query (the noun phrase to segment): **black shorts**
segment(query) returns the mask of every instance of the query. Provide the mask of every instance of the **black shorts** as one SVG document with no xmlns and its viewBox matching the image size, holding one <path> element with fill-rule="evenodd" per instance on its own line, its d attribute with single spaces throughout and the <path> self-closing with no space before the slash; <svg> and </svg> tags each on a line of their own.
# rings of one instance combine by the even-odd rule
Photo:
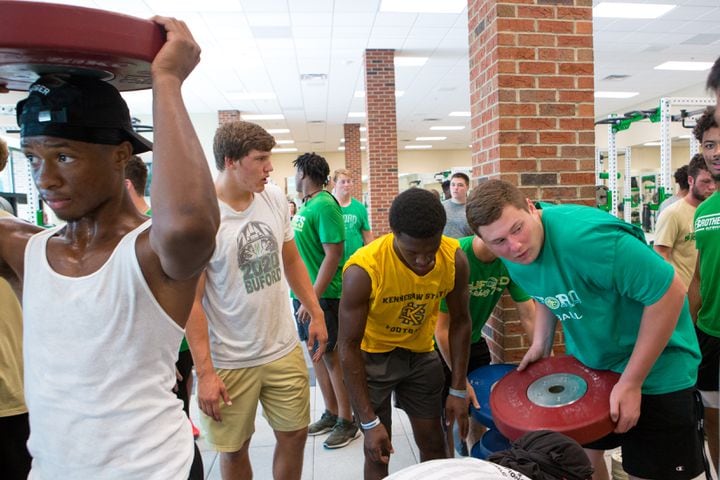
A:
<svg viewBox="0 0 720 480">
<path fill-rule="evenodd" d="M 339 299 L 319 299 L 320 306 L 323 311 L 325 320 L 328 337 L 326 348 L 326 352 L 330 352 L 334 350 L 337 344 L 338 330 L 338 325 Z M 301 322 L 297 319 L 297 312 L 301 305 L 299 299 L 293 299 L 293 303 L 296 325 L 301 342 L 307 342 L 309 333 L 308 328 L 309 324 Z M 313 351 L 318 347 L 315 344 Z"/>
<path fill-rule="evenodd" d="M 641 404 L 641 414 L 637 425 L 624 434 L 611 434 L 597 441 L 582 446 L 589 449 L 606 450 L 622 446 L 623 468 L 628 474 L 647 479 L 688 480 L 696 477 L 704 471 L 702 417 L 703 409 L 699 394 L 695 388 L 658 395 L 642 395 Z"/>
<path fill-rule="evenodd" d="M 26 480 L 29 474 L 32 460 L 26 446 L 29 435 L 29 428 L 28 413 L 15 415 L 6 417 L 0 417 L 0 458 L 0 470 L 3 479 L 10 480 Z"/>
<path fill-rule="evenodd" d="M 189 395 L 187 386 L 189 379 L 192 374 L 193 361 L 192 357 L 190 349 L 179 352 L 178 359 L 175 365 L 183 380 L 177 382 L 177 388 L 176 395 L 183 403 L 183 409 L 189 418 Z"/>
<path fill-rule="evenodd" d="M 389 432 L 391 431 L 391 395 L 394 391 L 396 400 L 403 410 L 412 418 L 432 419 L 440 417 L 441 396 L 444 382 L 441 363 L 437 352 L 416 353 L 402 348 L 396 348 L 390 352 L 378 353 L 362 352 L 364 358 L 369 397 L 373 409 Z"/>
<path fill-rule="evenodd" d="M 702 357 L 698 370 L 697 387 L 698 390 L 710 392 L 717 392 L 719 384 L 720 338 L 709 335 L 696 327 L 695 329 Z"/>
</svg>

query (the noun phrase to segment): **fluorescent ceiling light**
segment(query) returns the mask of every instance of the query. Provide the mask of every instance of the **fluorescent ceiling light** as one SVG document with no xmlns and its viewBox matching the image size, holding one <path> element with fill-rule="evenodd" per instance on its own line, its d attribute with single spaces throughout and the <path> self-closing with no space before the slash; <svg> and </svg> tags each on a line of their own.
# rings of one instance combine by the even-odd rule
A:
<svg viewBox="0 0 720 480">
<path fill-rule="evenodd" d="M 266 132 L 273 135 L 276 134 L 283 134 L 288 133 L 291 131 L 289 129 L 285 128 L 279 128 L 275 129 L 266 129 Z"/>
<path fill-rule="evenodd" d="M 339 146 L 338 149 L 338 151 L 345 151 L 345 146 Z"/>
<path fill-rule="evenodd" d="M 467 0 L 445 0 L 441 1 L 435 0 L 382 0 L 380 10 L 382 12 L 415 13 L 448 13 L 457 14 L 462 12 L 467 6 Z"/>
<path fill-rule="evenodd" d="M 408 149 L 431 149 L 432 147 L 432 145 L 407 145 L 403 148 Z"/>
<path fill-rule="evenodd" d="M 366 132 L 367 128 L 363 126 L 362 126 L 358 129 L 362 132 Z"/>
<path fill-rule="evenodd" d="M 360 142 L 366 142 L 367 140 L 367 138 L 360 137 Z M 343 136 L 340 140 L 341 143 L 344 143 L 346 140 Z"/>
<path fill-rule="evenodd" d="M 394 56 L 394 64 L 396 67 L 415 66 L 420 66 L 424 65 L 427 61 L 428 57 L 403 56 L 402 56 Z"/>
<path fill-rule="evenodd" d="M 354 97 L 357 98 L 365 98 L 366 93 L 364 92 L 366 91 L 355 91 L 354 93 Z M 395 97 L 398 98 L 403 96 L 405 92 L 404 91 L 396 90 L 395 93 Z"/>
<path fill-rule="evenodd" d="M 298 150 L 297 148 L 291 147 L 289 148 L 276 148 L 272 149 L 272 152 L 275 153 L 282 153 L 297 152 Z"/>
<path fill-rule="evenodd" d="M 455 117 L 469 117 L 471 116 L 471 112 L 463 111 L 455 111 L 449 113 L 448 116 Z"/>
<path fill-rule="evenodd" d="M 465 126 L 434 126 L 430 127 L 430 130 L 439 131 L 454 131 L 461 130 L 465 129 Z"/>
<path fill-rule="evenodd" d="M 625 99 L 633 97 L 639 95 L 639 92 L 616 91 L 594 91 L 594 97 L 597 98 Z"/>
<path fill-rule="evenodd" d="M 660 17 L 676 7 L 676 5 L 668 4 L 629 3 L 617 3 L 601 2 L 593 8 L 593 17 L 598 18 L 622 18 L 645 19 L 652 19 Z"/>
<path fill-rule="evenodd" d="M 440 141 L 445 140 L 448 138 L 444 136 L 422 136 L 420 137 L 416 137 L 415 141 Z"/>
<path fill-rule="evenodd" d="M 654 69 L 659 70 L 671 70 L 694 71 L 702 71 L 707 70 L 711 68 L 714 62 L 705 62 L 683 61 L 669 61 L 654 67 Z"/>
<path fill-rule="evenodd" d="M 281 145 L 293 144 L 295 143 L 294 140 L 276 140 L 276 144 Z"/>
<path fill-rule="evenodd" d="M 366 115 L 366 113 L 364 112 L 349 112 L 348 114 L 348 118 L 364 118 Z"/>
<path fill-rule="evenodd" d="M 676 138 L 681 139 L 690 139 L 692 136 L 689 134 L 682 134 L 684 135 L 680 135 Z"/>
<path fill-rule="evenodd" d="M 242 120 L 251 121 L 274 120 L 282 120 L 285 118 L 283 114 L 241 114 Z"/>
<path fill-rule="evenodd" d="M 275 94 L 271 92 L 227 92 L 227 98 L 233 100 L 271 100 L 276 98 Z"/>
<path fill-rule="evenodd" d="M 660 146 L 661 144 L 662 143 L 658 141 L 655 141 L 651 142 L 647 142 L 642 145 L 646 146 Z"/>
</svg>

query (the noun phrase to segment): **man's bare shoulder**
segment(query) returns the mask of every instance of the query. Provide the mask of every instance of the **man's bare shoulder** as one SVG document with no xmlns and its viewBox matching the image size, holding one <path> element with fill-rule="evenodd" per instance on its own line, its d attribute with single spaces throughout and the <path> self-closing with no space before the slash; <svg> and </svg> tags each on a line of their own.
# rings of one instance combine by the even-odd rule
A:
<svg viewBox="0 0 720 480">
<path fill-rule="evenodd" d="M 0 241 L 4 244 L 11 240 L 16 241 L 24 239 L 26 241 L 33 235 L 43 230 L 41 228 L 9 214 L 2 215 L 4 212 L 0 212 Z"/>
</svg>

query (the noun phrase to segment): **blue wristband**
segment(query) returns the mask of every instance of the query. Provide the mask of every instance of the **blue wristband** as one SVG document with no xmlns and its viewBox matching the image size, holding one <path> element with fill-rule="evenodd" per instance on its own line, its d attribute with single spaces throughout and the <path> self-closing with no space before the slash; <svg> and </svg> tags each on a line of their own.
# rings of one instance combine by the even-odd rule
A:
<svg viewBox="0 0 720 480">
<path fill-rule="evenodd" d="M 449 388 L 449 395 L 464 399 L 467 397 L 467 391 L 465 390 L 460 390 L 452 388 Z"/>
<path fill-rule="evenodd" d="M 360 426 L 363 431 L 369 430 L 379 425 L 380 425 L 381 421 L 380 421 L 379 417 L 375 417 L 375 419 L 367 423 L 360 423 Z"/>
</svg>

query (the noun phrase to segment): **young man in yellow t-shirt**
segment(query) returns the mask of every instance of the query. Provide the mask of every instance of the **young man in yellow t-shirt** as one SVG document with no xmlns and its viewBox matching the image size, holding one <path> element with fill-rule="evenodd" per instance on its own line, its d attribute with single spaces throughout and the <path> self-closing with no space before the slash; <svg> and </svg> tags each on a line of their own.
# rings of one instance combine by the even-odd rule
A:
<svg viewBox="0 0 720 480">
<path fill-rule="evenodd" d="M 456 239 L 442 236 L 447 214 L 437 199 L 430 191 L 414 188 L 399 194 L 392 203 L 389 216 L 392 232 L 360 249 L 348 259 L 344 269 L 338 340 L 344 377 L 356 416 L 365 435 L 365 480 L 387 477 L 389 457 L 393 452 L 391 441 L 391 393 L 395 393 L 397 401 L 409 416 L 422 461 L 446 457 L 446 446 L 440 417 L 444 380 L 443 369 L 434 346 L 433 337 L 441 298 L 446 300 L 450 314 L 449 337 L 451 350 L 452 384 L 446 406 L 446 420 L 449 427 L 457 420 L 463 437 L 467 432 L 466 374 L 471 325 L 468 310 L 468 262 Z"/>
</svg>

